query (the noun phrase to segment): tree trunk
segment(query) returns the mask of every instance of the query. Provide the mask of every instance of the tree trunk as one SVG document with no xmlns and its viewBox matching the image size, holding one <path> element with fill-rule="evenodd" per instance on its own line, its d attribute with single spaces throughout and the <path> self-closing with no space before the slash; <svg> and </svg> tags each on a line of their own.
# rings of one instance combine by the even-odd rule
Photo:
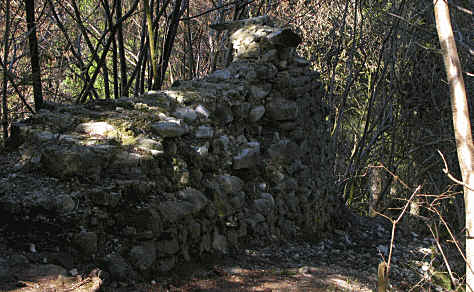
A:
<svg viewBox="0 0 474 292">
<path fill-rule="evenodd" d="M 38 48 L 38 44 L 36 34 L 36 27 L 34 15 L 35 11 L 34 10 L 35 5 L 33 0 L 25 0 L 25 8 L 28 34 L 30 54 L 30 58 L 32 70 L 32 75 L 34 98 L 35 106 L 35 110 L 38 111 L 42 106 L 43 101 L 41 79 L 41 73 L 40 68 Z"/>
<path fill-rule="evenodd" d="M 369 202 L 369 216 L 372 217 L 376 217 L 377 215 L 377 206 L 379 203 L 382 191 L 382 177 L 383 173 L 381 168 L 373 167 L 369 169 L 369 191 L 370 195 Z"/>
<path fill-rule="evenodd" d="M 445 0 L 433 0 L 436 22 L 436 26 L 441 47 L 449 86 L 455 136 L 458 157 L 464 188 L 464 193 L 466 224 L 466 291 L 470 292 L 474 291 L 474 275 L 473 271 L 474 265 L 474 166 L 474 147 L 472 137 L 467 99 L 460 61 L 458 55 L 451 24 L 448 5 Z"/>
<path fill-rule="evenodd" d="M 148 34 L 150 53 L 152 69 L 153 81 L 152 89 L 158 89 L 158 61 L 156 51 L 154 34 L 153 29 L 153 23 L 151 11 L 148 1 L 149 0 L 144 0 L 145 15 L 146 15 L 147 22 Z"/>
<path fill-rule="evenodd" d="M 128 97 L 128 89 L 126 93 L 127 81 L 127 71 L 124 46 L 123 35 L 122 23 L 118 23 L 117 39 L 119 52 L 120 62 L 120 72 L 121 76 L 120 89 L 120 96 L 124 96 Z M 122 16 L 122 4 L 120 0 L 117 0 L 117 4 L 116 9 L 117 12 L 116 16 L 117 22 Z"/>
<path fill-rule="evenodd" d="M 113 71 L 112 71 L 114 94 L 114 98 L 117 99 L 119 98 L 118 76 L 117 57 L 117 46 L 115 36 L 116 35 L 112 33 L 111 38 L 113 38 L 112 43 L 113 48 L 112 49 L 113 56 L 112 57 L 112 67 Z M 107 21 L 107 25 L 105 30 L 111 29 L 114 26 L 112 13 L 107 1 L 103 1 L 104 10 Z M 104 80 L 105 84 L 106 94 L 106 98 L 110 98 L 109 81 L 107 76 L 107 80 Z M 104 74 L 108 73 L 107 66 L 107 62 L 105 62 L 103 67 L 104 69 Z"/>
<path fill-rule="evenodd" d="M 9 49 L 9 37 L 10 31 L 9 33 L 10 25 L 10 5 L 9 1 L 6 1 L 5 14 L 5 21 L 4 44 L 4 52 L 2 65 L 3 73 L 3 80 L 2 103 L 2 115 L 3 137 L 3 142 L 6 147 L 6 143 L 8 136 L 8 112 L 7 95 L 8 79 L 7 72 L 7 68 Z"/>
<path fill-rule="evenodd" d="M 114 83 L 113 81 L 114 87 L 114 98 L 117 99 L 120 97 L 119 83 L 118 78 L 118 57 L 117 50 L 118 52 L 117 46 L 117 42 L 114 34 L 114 39 L 112 42 L 113 47 L 112 51 L 113 55 L 113 77 Z"/>
<path fill-rule="evenodd" d="M 144 77 L 143 77 L 141 73 L 143 64 L 146 64 L 146 57 L 147 51 L 145 47 L 147 45 L 145 39 L 146 41 L 146 34 L 145 29 L 142 29 L 141 37 L 140 42 L 140 50 L 139 59 L 136 66 L 137 74 L 135 84 L 135 88 L 134 95 L 137 96 L 143 92 L 139 91 L 142 89 L 141 84 Z M 145 15 L 142 21 L 142 27 L 144 28 L 146 25 L 146 17 Z"/>
<path fill-rule="evenodd" d="M 186 6 L 187 5 L 182 5 L 182 0 L 176 0 L 171 17 L 170 23 L 163 50 L 163 54 L 161 55 L 159 75 L 158 85 L 158 89 L 161 88 L 164 82 L 166 73 L 174 43 L 175 38 L 177 33 L 177 29 L 182 15 Z"/>
</svg>

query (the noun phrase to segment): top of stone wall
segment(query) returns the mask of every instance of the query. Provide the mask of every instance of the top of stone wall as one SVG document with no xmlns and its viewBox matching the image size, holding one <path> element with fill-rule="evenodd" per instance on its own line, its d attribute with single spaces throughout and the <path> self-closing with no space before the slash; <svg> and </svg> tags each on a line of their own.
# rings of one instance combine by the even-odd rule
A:
<svg viewBox="0 0 474 292">
<path fill-rule="evenodd" d="M 210 27 L 219 31 L 230 30 L 230 39 L 234 52 L 234 60 L 257 58 L 275 50 L 280 51 L 284 51 L 292 48 L 296 48 L 302 41 L 301 36 L 288 27 L 277 27 L 274 23 L 267 15 L 253 18 L 211 25 Z"/>
</svg>

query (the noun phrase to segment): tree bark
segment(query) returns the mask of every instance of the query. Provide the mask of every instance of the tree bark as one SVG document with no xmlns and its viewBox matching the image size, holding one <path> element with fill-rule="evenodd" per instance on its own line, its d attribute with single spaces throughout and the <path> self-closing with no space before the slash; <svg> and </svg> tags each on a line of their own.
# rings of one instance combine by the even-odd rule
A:
<svg viewBox="0 0 474 292">
<path fill-rule="evenodd" d="M 150 53 L 150 59 L 152 67 L 153 82 L 152 89 L 158 89 L 158 62 L 154 38 L 153 25 L 151 10 L 149 5 L 148 0 L 144 0 L 145 16 L 146 14 L 147 24 L 148 34 Z"/>
<path fill-rule="evenodd" d="M 169 58 L 170 58 L 174 43 L 175 38 L 177 33 L 177 29 L 182 15 L 186 6 L 184 4 L 182 8 L 182 0 L 176 0 L 171 17 L 170 23 L 163 50 L 163 54 L 161 56 L 159 73 L 159 77 L 157 89 L 161 88 L 165 79 L 165 76 L 169 62 Z"/>
<path fill-rule="evenodd" d="M 30 54 L 30 58 L 32 70 L 32 75 L 34 98 L 35 106 L 35 110 L 38 111 L 42 107 L 43 101 L 41 79 L 41 73 L 40 68 L 38 48 L 38 44 L 36 34 L 36 27 L 34 14 L 35 12 L 35 8 L 34 0 L 25 0 L 25 8 L 28 34 Z"/>
<path fill-rule="evenodd" d="M 113 56 L 112 57 L 112 69 L 113 69 L 112 73 L 114 93 L 114 97 L 115 99 L 119 98 L 118 76 L 117 61 L 117 46 L 115 36 L 114 34 L 110 36 L 113 38 L 112 43 L 113 48 L 112 49 Z M 111 29 L 114 24 L 113 22 L 113 18 L 111 10 L 109 6 L 108 1 L 102 1 L 106 18 L 107 20 L 107 25 L 106 30 Z M 110 98 L 109 85 L 109 80 L 105 81 L 105 77 L 104 79 L 106 92 L 106 99 Z M 104 74 L 108 73 L 107 66 L 107 61 L 104 64 Z"/>
<path fill-rule="evenodd" d="M 124 96 L 128 97 L 127 80 L 127 68 L 126 64 L 124 44 L 122 23 L 118 23 L 117 39 L 119 52 L 120 64 L 120 74 L 121 79 L 120 86 L 120 96 Z M 120 0 L 116 0 L 116 12 L 117 10 L 116 16 L 117 22 L 122 16 L 122 3 Z"/>
<path fill-rule="evenodd" d="M 458 159 L 462 177 L 464 189 L 464 193 L 466 224 L 466 291 L 470 292 L 474 291 L 474 275 L 473 271 L 474 257 L 474 165 L 474 151 L 468 105 L 460 61 L 458 55 L 450 18 L 448 5 L 445 0 L 433 0 L 437 31 L 442 50 L 444 63 L 450 91 L 450 96 L 453 120 Z"/>
<path fill-rule="evenodd" d="M 7 66 L 9 50 L 9 37 L 10 31 L 9 33 L 10 25 L 10 5 L 9 1 L 6 1 L 5 14 L 5 21 L 4 44 L 4 52 L 2 65 L 3 73 L 3 80 L 2 103 L 2 116 L 3 136 L 3 140 L 5 147 L 8 136 L 8 118 L 7 89 L 8 85 Z"/>
</svg>

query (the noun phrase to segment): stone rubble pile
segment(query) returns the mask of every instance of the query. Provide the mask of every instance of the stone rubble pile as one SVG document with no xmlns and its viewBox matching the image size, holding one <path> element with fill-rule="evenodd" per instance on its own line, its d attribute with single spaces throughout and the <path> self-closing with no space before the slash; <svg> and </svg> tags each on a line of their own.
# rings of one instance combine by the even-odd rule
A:
<svg viewBox="0 0 474 292">
<path fill-rule="evenodd" d="M 3 177 L 0 187 L 0 210 L 19 220 L 23 218 L 60 222 L 68 232 L 65 237 L 84 259 L 93 258 L 103 265 L 115 279 L 124 280 L 138 274 L 146 276 L 156 272 L 170 272 L 180 261 L 197 258 L 204 253 L 225 253 L 251 240 L 270 240 L 274 238 L 292 238 L 297 236 L 320 237 L 344 223 L 343 206 L 336 191 L 331 168 L 335 154 L 329 143 L 329 126 L 326 119 L 328 111 L 321 99 L 323 93 L 318 73 L 311 70 L 310 63 L 295 54 L 295 48 L 302 39 L 289 29 L 251 22 L 231 28 L 231 38 L 235 52 L 233 61 L 227 68 L 216 71 L 203 79 L 177 82 L 168 90 L 147 92 L 143 96 L 113 100 L 98 100 L 85 105 L 68 105 L 50 104 L 31 118 L 13 125 L 10 146 L 20 149 L 23 159 L 22 169 L 38 170 L 50 177 L 32 190 L 21 192 L 19 176 Z"/>
</svg>

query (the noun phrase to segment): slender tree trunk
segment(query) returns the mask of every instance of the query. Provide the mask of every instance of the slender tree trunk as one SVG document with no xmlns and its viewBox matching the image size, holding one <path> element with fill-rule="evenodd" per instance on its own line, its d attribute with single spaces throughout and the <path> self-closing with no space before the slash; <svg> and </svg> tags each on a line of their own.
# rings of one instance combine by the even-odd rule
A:
<svg viewBox="0 0 474 292">
<path fill-rule="evenodd" d="M 35 12 L 35 7 L 34 0 L 25 0 L 25 7 L 28 35 L 29 43 L 30 57 L 32 72 L 33 90 L 34 94 L 35 110 L 38 111 L 42 107 L 43 101 L 41 79 L 40 63 L 39 61 L 38 44 L 36 34 L 36 27 L 34 14 Z"/>
<path fill-rule="evenodd" d="M 140 94 L 143 94 L 145 90 L 145 80 L 147 71 L 148 57 L 149 56 L 148 52 L 145 52 L 141 70 L 141 75 L 140 86 L 139 90 Z M 150 86 L 147 87 L 150 88 Z"/>
<path fill-rule="evenodd" d="M 2 103 L 2 115 L 3 137 L 3 142 L 6 147 L 8 135 L 8 109 L 7 90 L 8 84 L 7 67 L 9 50 L 10 18 L 10 2 L 6 0 L 5 15 L 5 21 L 4 44 L 4 52 L 2 65 L 3 73 L 3 80 Z"/>
<path fill-rule="evenodd" d="M 148 1 L 149 0 L 144 0 L 144 5 L 147 22 L 148 36 L 150 52 L 152 71 L 153 78 L 153 82 L 152 89 L 158 89 L 158 60 L 156 52 L 155 41 L 153 29 L 153 23 L 151 11 Z"/>
<path fill-rule="evenodd" d="M 433 0 L 436 23 L 439 39 L 442 50 L 444 63 L 450 90 L 452 112 L 458 159 L 464 187 L 464 193 L 466 224 L 466 291 L 470 292 L 474 291 L 474 204 L 474 151 L 467 99 L 460 61 L 458 55 L 451 24 L 448 5 L 445 0 Z"/>
<path fill-rule="evenodd" d="M 105 99 L 111 99 L 110 90 L 109 72 L 107 67 L 107 63 L 105 63 L 103 67 L 104 81 L 104 85 Z M 113 24 L 111 20 L 110 11 L 107 2 L 104 2 L 104 14 L 105 18 L 107 21 L 106 30 L 110 28 Z"/>
<path fill-rule="evenodd" d="M 191 80 L 195 77 L 195 73 L 194 68 L 195 70 L 195 65 L 193 47 L 193 41 L 191 29 L 191 20 L 187 20 L 186 25 L 187 31 L 186 38 L 188 46 L 187 47 L 188 51 L 187 53 L 189 60 L 189 66 L 188 64 L 189 69 L 187 71 L 188 75 L 188 79 Z M 190 12 L 189 1 L 188 1 L 186 9 L 188 19 L 190 16 Z M 182 75 L 185 76 L 187 75 Z"/>
<path fill-rule="evenodd" d="M 171 17 L 171 21 L 165 41 L 163 52 L 161 56 L 160 65 L 158 85 L 157 87 L 161 88 L 165 79 L 165 76 L 169 62 L 169 58 L 170 58 L 174 43 L 175 38 L 177 33 L 177 29 L 182 15 L 186 6 L 182 7 L 182 0 L 176 0 L 175 5 Z"/>
<path fill-rule="evenodd" d="M 140 51 L 139 60 L 137 63 L 137 74 L 135 84 L 135 88 L 134 95 L 137 96 L 143 92 L 140 91 L 142 79 L 145 77 L 141 75 L 143 63 L 144 64 L 146 64 L 146 54 L 147 50 L 144 47 L 147 45 L 145 39 L 146 41 L 146 34 L 145 29 L 141 29 L 143 30 L 142 31 L 140 43 Z M 144 16 L 142 22 L 142 26 L 143 28 L 146 26 L 146 16 Z"/>
<path fill-rule="evenodd" d="M 113 47 L 113 51 L 112 49 L 113 55 L 113 66 L 114 94 L 114 98 L 117 99 L 120 97 L 119 83 L 118 66 L 118 61 L 117 46 L 117 42 L 114 35 L 114 39 L 112 43 Z"/>
<path fill-rule="evenodd" d="M 115 36 L 115 34 L 113 34 L 109 37 L 113 38 L 112 43 L 113 48 L 112 49 L 113 56 L 112 57 L 112 72 L 114 95 L 115 99 L 119 98 L 118 76 L 117 61 L 117 46 Z M 110 29 L 114 26 L 112 13 L 109 5 L 107 1 L 102 1 L 104 8 L 105 15 L 107 20 L 107 25 L 106 30 Z M 106 88 L 106 98 L 109 98 L 110 91 L 108 87 L 109 83 L 108 77 L 107 78 L 106 85 L 105 90 Z M 107 74 L 106 76 L 108 76 L 107 61 L 104 64 L 104 74 Z M 116 18 L 119 19 L 121 18 Z M 104 80 L 105 82 L 105 77 Z"/>
<path fill-rule="evenodd" d="M 123 27 L 122 23 L 118 23 L 117 39 L 119 52 L 120 62 L 120 72 L 121 76 L 120 89 L 120 96 L 127 96 L 128 98 L 128 89 L 126 93 L 127 81 L 127 69 L 126 64 L 124 44 L 123 37 Z M 117 0 L 116 3 L 116 16 L 117 22 L 122 16 L 122 4 L 121 0 Z"/>
<path fill-rule="evenodd" d="M 369 191 L 370 195 L 369 202 L 369 216 L 372 217 L 376 217 L 377 215 L 377 207 L 380 201 L 380 199 L 382 191 L 382 177 L 383 173 L 381 168 L 373 167 L 369 169 Z"/>
</svg>

